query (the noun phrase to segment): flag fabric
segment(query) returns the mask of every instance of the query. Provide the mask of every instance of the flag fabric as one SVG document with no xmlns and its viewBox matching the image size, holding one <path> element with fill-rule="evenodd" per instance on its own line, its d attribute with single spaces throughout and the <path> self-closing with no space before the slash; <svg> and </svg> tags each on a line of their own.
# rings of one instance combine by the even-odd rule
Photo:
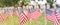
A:
<svg viewBox="0 0 60 25">
<path fill-rule="evenodd" d="M 55 13 L 57 18 L 60 19 L 60 10 L 56 9 L 56 12 Z"/>
<path fill-rule="evenodd" d="M 2 22 L 3 21 L 1 13 L 0 14 L 0 22 Z"/>
<path fill-rule="evenodd" d="M 15 9 L 13 9 L 13 15 L 15 15 Z"/>
<path fill-rule="evenodd" d="M 28 18 L 30 18 L 30 11 L 29 10 L 31 9 L 27 9 L 23 10 L 23 11 Z"/>
<path fill-rule="evenodd" d="M 23 12 L 21 16 L 20 17 L 20 25 L 23 25 L 29 20 L 25 13 Z"/>
<path fill-rule="evenodd" d="M 4 10 L 4 14 L 9 10 L 5 8 Z"/>
<path fill-rule="evenodd" d="M 46 19 L 50 20 L 50 21 L 54 22 L 54 25 L 58 25 L 59 23 L 55 14 L 55 10 L 48 10 L 47 8 L 46 13 Z"/>
<path fill-rule="evenodd" d="M 37 20 L 41 15 L 41 13 L 37 10 L 32 10 L 31 14 L 30 12 L 30 17 L 35 20 Z"/>
<path fill-rule="evenodd" d="M 30 12 L 32 13 L 36 10 L 34 8 L 31 8 Z"/>
<path fill-rule="evenodd" d="M 59 25 L 59 23 L 56 17 L 54 19 L 54 25 Z"/>
<path fill-rule="evenodd" d="M 16 9 L 14 10 L 13 11 L 13 15 L 18 16 L 19 16 L 19 13 L 17 9 Z"/>
<path fill-rule="evenodd" d="M 58 22 L 60 23 L 60 10 L 58 9 L 56 9 L 55 12 Z"/>
<path fill-rule="evenodd" d="M 2 16 L 2 11 L 0 9 L 0 22 L 2 22 L 3 21 Z"/>
<path fill-rule="evenodd" d="M 48 9 L 46 9 L 46 19 L 51 20 L 49 21 L 54 21 L 54 17 L 52 15 L 52 11 Z"/>
<path fill-rule="evenodd" d="M 5 22 L 8 18 L 8 9 L 4 9 L 4 20 Z"/>
<path fill-rule="evenodd" d="M 16 9 L 13 9 L 13 15 L 16 15 Z"/>
<path fill-rule="evenodd" d="M 17 16 L 19 16 L 19 13 L 17 9 L 15 12 L 16 17 Z"/>
<path fill-rule="evenodd" d="M 59 25 L 59 23 L 55 13 L 55 10 L 52 10 L 52 14 L 54 18 L 54 25 Z"/>
<path fill-rule="evenodd" d="M 7 11 L 4 15 L 4 20 L 5 22 L 8 18 L 8 13 Z"/>
</svg>

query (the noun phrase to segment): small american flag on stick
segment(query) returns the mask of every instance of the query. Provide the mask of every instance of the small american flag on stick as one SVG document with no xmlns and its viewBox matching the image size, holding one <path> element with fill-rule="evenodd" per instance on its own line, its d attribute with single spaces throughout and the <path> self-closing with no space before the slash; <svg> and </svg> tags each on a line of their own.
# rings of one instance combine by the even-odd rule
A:
<svg viewBox="0 0 60 25">
<path fill-rule="evenodd" d="M 8 18 L 8 13 L 7 11 L 4 15 L 4 20 L 5 22 Z"/>
<path fill-rule="evenodd" d="M 23 12 L 21 16 L 20 17 L 20 25 L 23 25 L 29 20 L 25 13 Z"/>
<path fill-rule="evenodd" d="M 0 9 L 0 22 L 2 22 L 3 21 L 2 16 L 2 11 Z"/>
<path fill-rule="evenodd" d="M 54 25 L 58 25 L 59 23 L 57 19 L 55 14 L 55 10 L 48 10 L 47 8 L 46 13 L 46 18 L 51 21 L 54 22 Z"/>
<path fill-rule="evenodd" d="M 36 10 L 30 14 L 31 18 L 35 20 L 37 20 L 42 14 L 37 10 Z"/>
<path fill-rule="evenodd" d="M 8 18 L 8 9 L 4 9 L 4 20 L 5 22 Z"/>
</svg>

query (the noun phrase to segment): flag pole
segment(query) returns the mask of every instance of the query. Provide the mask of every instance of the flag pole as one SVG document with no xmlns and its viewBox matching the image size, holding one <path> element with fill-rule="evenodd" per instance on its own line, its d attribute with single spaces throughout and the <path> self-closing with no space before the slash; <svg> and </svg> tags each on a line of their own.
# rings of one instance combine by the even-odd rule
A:
<svg viewBox="0 0 60 25">
<path fill-rule="evenodd" d="M 45 25 L 47 25 L 46 14 L 47 4 L 46 2 L 45 9 L 44 13 L 45 11 Z"/>
</svg>

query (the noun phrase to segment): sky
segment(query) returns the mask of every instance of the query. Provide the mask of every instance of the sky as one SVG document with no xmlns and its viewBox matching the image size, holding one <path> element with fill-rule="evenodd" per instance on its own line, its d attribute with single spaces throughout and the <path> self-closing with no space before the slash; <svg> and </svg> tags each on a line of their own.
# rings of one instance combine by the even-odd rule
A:
<svg viewBox="0 0 60 25">
<path fill-rule="evenodd" d="M 60 0 L 56 0 L 56 3 L 59 4 L 60 4 Z"/>
</svg>

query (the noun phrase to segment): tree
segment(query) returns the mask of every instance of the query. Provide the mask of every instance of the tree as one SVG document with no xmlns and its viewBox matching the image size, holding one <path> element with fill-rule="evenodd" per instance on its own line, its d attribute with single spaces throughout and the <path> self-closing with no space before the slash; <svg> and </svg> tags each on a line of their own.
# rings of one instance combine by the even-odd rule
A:
<svg viewBox="0 0 60 25">
<path fill-rule="evenodd" d="M 47 4 L 48 2 L 50 4 L 50 8 L 54 7 L 52 5 L 54 1 L 55 0 L 47 0 Z"/>
<path fill-rule="evenodd" d="M 23 6 L 24 5 L 28 5 L 30 2 L 30 0 L 22 0 L 21 6 L 22 5 Z"/>
<path fill-rule="evenodd" d="M 19 0 L 0 0 L 0 6 L 8 6 L 6 7 L 10 6 L 14 6 L 18 5 L 18 1 L 21 1 Z"/>
</svg>

